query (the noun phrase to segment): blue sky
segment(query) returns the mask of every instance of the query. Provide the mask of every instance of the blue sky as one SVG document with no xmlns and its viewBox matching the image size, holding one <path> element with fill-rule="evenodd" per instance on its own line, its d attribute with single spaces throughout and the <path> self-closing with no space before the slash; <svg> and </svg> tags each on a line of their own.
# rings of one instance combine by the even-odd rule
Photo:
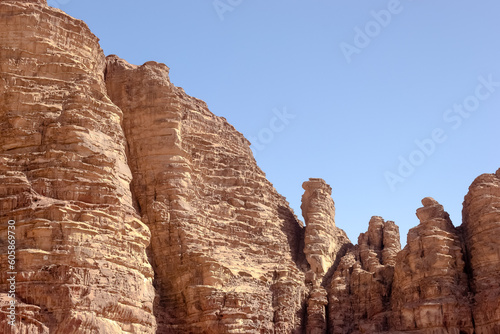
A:
<svg viewBox="0 0 500 334">
<path fill-rule="evenodd" d="M 301 184 L 310 177 L 323 177 L 333 188 L 332 196 L 336 204 L 336 222 L 355 243 L 359 234 L 366 231 L 370 217 L 375 214 L 400 225 L 402 243 L 406 244 L 407 230 L 419 223 L 414 213 L 423 197 L 430 196 L 439 201 L 450 214 L 455 225 L 460 225 L 463 198 L 475 177 L 483 173 L 494 173 L 500 166 L 497 146 L 500 141 L 500 41 L 498 37 L 500 2 L 491 0 L 478 2 L 466 1 L 351 1 L 319 0 L 307 1 L 219 0 L 146 1 L 48 0 L 51 4 L 84 21 L 99 38 L 106 54 L 116 54 L 135 65 L 154 60 L 169 65 L 172 83 L 184 88 L 188 94 L 206 101 L 213 113 L 224 117 L 248 138 L 253 139 L 257 162 L 278 191 L 287 198 L 295 212 L 300 217 Z"/>
</svg>

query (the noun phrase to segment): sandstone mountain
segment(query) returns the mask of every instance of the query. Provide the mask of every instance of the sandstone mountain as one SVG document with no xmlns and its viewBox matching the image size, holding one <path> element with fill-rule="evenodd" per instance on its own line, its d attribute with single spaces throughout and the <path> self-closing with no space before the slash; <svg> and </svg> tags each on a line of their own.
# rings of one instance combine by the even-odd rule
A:
<svg viewBox="0 0 500 334">
<path fill-rule="evenodd" d="M 500 333 L 500 172 L 478 176 L 465 196 L 462 225 L 455 228 L 443 207 L 432 198 L 424 198 L 417 214 L 421 224 L 409 231 L 407 244 L 401 251 L 399 231 L 395 223 L 374 216 L 354 246 L 336 224 L 332 188 L 321 179 L 312 178 L 303 183 L 302 211 L 305 227 L 297 218 L 284 198 L 277 192 L 254 161 L 249 142 L 223 118 L 213 115 L 204 102 L 192 97 L 170 82 L 168 66 L 154 62 L 134 66 L 114 55 L 105 57 L 94 35 L 83 22 L 47 5 L 45 0 L 1 0 L 0 11 L 0 332 L 29 334 L 118 333 L 423 333 L 427 334 Z M 8 221 L 15 221 L 16 249 L 15 327 L 9 323 L 10 285 Z"/>
</svg>

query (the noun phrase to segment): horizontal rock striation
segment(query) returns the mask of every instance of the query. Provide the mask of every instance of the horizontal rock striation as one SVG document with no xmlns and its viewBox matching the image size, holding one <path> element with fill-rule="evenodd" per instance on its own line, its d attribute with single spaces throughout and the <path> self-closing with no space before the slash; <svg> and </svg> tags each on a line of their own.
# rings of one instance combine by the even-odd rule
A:
<svg viewBox="0 0 500 334">
<path fill-rule="evenodd" d="M 152 269 L 144 252 L 150 240 L 150 231 L 140 220 L 133 207 L 129 183 L 132 177 L 126 160 L 125 139 L 121 129 L 122 113 L 107 97 L 103 75 L 106 62 L 97 40 L 84 23 L 46 5 L 43 1 L 0 1 L 0 8 L 0 237 L 0 291 L 9 292 L 7 260 L 7 220 L 15 220 L 16 254 L 16 298 L 19 314 L 16 321 L 20 333 L 155 333 L 155 320 L 152 312 L 154 296 Z M 11 329 L 6 323 L 6 306 L 2 303 L 0 317 L 5 334 Z"/>
<path fill-rule="evenodd" d="M 389 320 L 391 316 L 390 300 L 392 288 L 394 269 L 396 262 L 396 254 L 400 251 L 399 228 L 391 221 L 384 221 L 381 217 L 375 216 L 370 219 L 368 231 L 359 235 L 358 245 L 349 249 L 346 255 L 342 257 L 339 264 L 334 273 L 328 289 L 330 333 L 372 333 L 385 331 L 389 329 Z"/>
<path fill-rule="evenodd" d="M 465 266 L 463 245 L 460 232 L 452 224 L 448 214 L 440 204 L 434 199 L 427 197 L 422 200 L 423 207 L 417 210 L 417 215 L 420 221 L 419 225 L 409 231 L 407 245 L 397 256 L 391 301 L 393 310 L 392 321 L 393 328 L 401 331 L 422 330 L 434 333 L 473 333 L 474 331 L 470 305 L 468 279 Z"/>
<path fill-rule="evenodd" d="M 332 188 L 322 179 L 312 178 L 303 183 L 302 210 L 305 227 L 257 166 L 247 140 L 224 119 L 211 113 L 204 102 L 190 96 L 170 82 L 168 66 L 153 61 L 137 67 L 114 55 L 105 57 L 96 38 L 84 23 L 39 0 L 2 0 L 0 8 L 0 332 L 21 334 L 174 333 L 327 333 L 500 334 L 500 173 L 480 175 L 472 184 L 464 202 L 462 226 L 454 227 L 443 207 L 432 198 L 424 198 L 417 214 L 420 224 L 408 232 L 408 244 L 401 250 L 397 224 L 374 215 L 369 222 L 368 231 L 359 236 L 357 245 L 352 245 L 344 232 L 336 226 Z M 15 235 L 15 266 L 10 269 L 7 250 Z M 9 324 L 9 304 L 16 301 L 15 328 Z M 12 294 L 11 275 L 16 279 L 14 300 Z"/>
<path fill-rule="evenodd" d="M 166 65 L 151 62 L 138 66 L 131 65 L 115 56 L 109 56 L 106 76 L 108 92 L 111 98 L 124 112 L 123 126 L 129 149 L 129 161 L 134 177 L 132 187 L 138 210 L 152 233 L 151 253 L 159 296 L 157 315 L 160 320 L 160 331 L 219 333 L 230 332 L 288 333 L 301 332 L 305 294 L 303 268 L 306 264 L 300 247 L 303 228 L 293 214 L 284 198 L 278 194 L 255 163 L 247 140 L 222 118 L 213 115 L 203 102 L 189 96 L 169 81 Z"/>
<path fill-rule="evenodd" d="M 500 333 L 500 169 L 494 174 L 484 174 L 478 177 L 472 184 L 464 200 L 463 219 L 463 230 L 469 265 L 472 291 L 474 295 L 473 312 L 476 333 L 480 334 L 493 333 Z"/>
</svg>

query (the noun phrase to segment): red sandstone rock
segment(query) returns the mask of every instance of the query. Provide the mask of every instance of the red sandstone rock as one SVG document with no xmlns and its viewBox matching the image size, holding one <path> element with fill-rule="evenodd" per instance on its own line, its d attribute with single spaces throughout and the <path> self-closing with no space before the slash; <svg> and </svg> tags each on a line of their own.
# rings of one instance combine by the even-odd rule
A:
<svg viewBox="0 0 500 334">
<path fill-rule="evenodd" d="M 306 333 L 311 334 L 317 334 L 326 333 L 327 325 L 327 314 L 326 309 L 327 303 L 327 292 L 325 288 L 329 281 L 331 274 L 329 272 L 351 244 L 344 231 L 335 226 L 335 208 L 333 199 L 331 197 L 332 189 L 324 180 L 316 178 L 311 178 L 303 184 L 304 191 L 301 207 L 306 226 L 305 230 L 304 251 L 307 260 L 310 266 L 308 273 L 308 283 L 312 285 L 308 300 Z"/>
<path fill-rule="evenodd" d="M 420 221 L 419 225 L 409 231 L 407 245 L 397 256 L 391 300 L 392 304 L 392 327 L 400 331 L 421 330 L 436 333 L 473 333 L 468 284 L 460 233 L 452 224 L 448 214 L 438 202 L 431 198 L 422 199 L 423 207 L 417 210 L 417 215 Z"/>
<path fill-rule="evenodd" d="M 154 333 L 156 328 L 153 311 L 153 271 L 147 259 L 145 250 L 150 241 L 150 231 L 140 220 L 133 207 L 129 183 L 132 177 L 125 154 L 125 138 L 121 129 L 122 113 L 107 97 L 103 74 L 106 64 L 97 40 L 84 23 L 46 5 L 43 1 L 0 1 L 0 227 L 0 292 L 7 292 L 7 221 L 11 219 L 16 221 L 16 295 L 18 304 L 17 333 Z M 6 322 L 6 304 L 1 304 L 0 326 L 6 334 L 12 329 Z"/>
<path fill-rule="evenodd" d="M 329 317 L 331 333 L 372 333 L 385 331 L 389 329 L 390 309 L 390 298 L 396 254 L 400 251 L 399 228 L 391 221 L 386 222 L 380 217 L 375 216 L 370 220 L 368 231 L 359 236 L 357 246 L 350 249 L 345 256 L 341 259 L 328 288 L 329 294 Z"/>
<path fill-rule="evenodd" d="M 397 225 L 374 216 L 354 247 L 335 223 L 335 209 L 330 187 L 321 179 L 311 179 L 303 184 L 302 211 L 307 227 L 298 221 L 285 199 L 276 192 L 254 160 L 247 140 L 222 118 L 211 113 L 204 102 L 190 96 L 169 81 L 167 65 L 151 62 L 136 67 L 115 56 L 104 57 L 96 38 L 82 22 L 46 5 L 44 0 L 2 0 L 0 4 L 0 221 L 0 332 L 29 334 L 160 333 L 395 333 L 431 334 L 500 333 L 500 171 L 476 178 L 464 200 L 463 226 L 455 228 L 441 205 L 429 197 L 416 212 L 421 224 L 409 231 L 407 245 L 401 252 Z M 7 281 L 7 220 L 16 220 L 16 275 L 17 328 L 7 324 L 9 285 Z"/>
<path fill-rule="evenodd" d="M 484 174 L 478 177 L 469 188 L 469 193 L 465 196 L 463 212 L 463 227 L 465 243 L 467 251 L 471 278 L 470 282 L 474 296 L 473 313 L 476 333 L 480 334 L 493 333 L 500 333 L 500 169 L 494 174 Z"/>
<path fill-rule="evenodd" d="M 172 331 L 204 333 L 244 332 L 249 333 L 284 333 L 301 332 L 304 320 L 301 316 L 306 291 L 301 263 L 305 264 L 300 248 L 303 231 L 284 198 L 278 194 L 255 163 L 247 140 L 222 118 L 213 115 L 203 102 L 189 96 L 169 82 L 167 66 L 153 62 L 138 66 L 131 65 L 115 56 L 109 56 L 106 79 L 109 96 L 124 112 L 123 128 L 129 145 L 129 161 L 134 177 L 132 187 L 142 219 L 152 231 L 151 251 L 159 295 L 156 314 L 159 320 L 159 333 Z"/>
</svg>

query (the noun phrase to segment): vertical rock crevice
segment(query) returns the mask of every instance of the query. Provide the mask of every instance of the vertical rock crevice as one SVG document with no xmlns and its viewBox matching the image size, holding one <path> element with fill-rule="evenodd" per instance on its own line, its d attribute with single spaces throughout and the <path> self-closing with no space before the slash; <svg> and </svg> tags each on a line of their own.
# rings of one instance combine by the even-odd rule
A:
<svg viewBox="0 0 500 334">
<path fill-rule="evenodd" d="M 396 254 L 400 251 L 399 228 L 391 221 L 384 221 L 382 217 L 375 216 L 370 219 L 368 231 L 359 235 L 358 245 L 349 249 L 347 253 L 341 259 L 328 287 L 330 333 L 340 333 L 344 334 L 362 332 L 377 333 L 389 330 L 390 308 L 390 303 Z"/>
</svg>

